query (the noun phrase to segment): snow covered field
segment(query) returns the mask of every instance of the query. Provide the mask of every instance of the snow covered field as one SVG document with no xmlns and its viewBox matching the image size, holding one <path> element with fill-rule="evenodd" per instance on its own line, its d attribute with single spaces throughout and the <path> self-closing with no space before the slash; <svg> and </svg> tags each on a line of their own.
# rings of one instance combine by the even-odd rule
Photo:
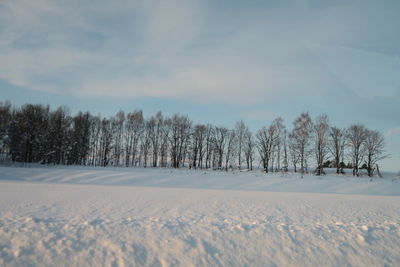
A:
<svg viewBox="0 0 400 267">
<path fill-rule="evenodd" d="M 363 266 L 400 266 L 400 180 L 393 177 L 379 179 L 340 177 L 332 175 L 323 177 L 307 176 L 302 179 L 296 175 L 278 173 L 266 175 L 260 172 L 220 172 L 159 169 L 111 168 L 22 168 L 0 167 L 0 266 L 171 266 L 334 266 L 344 265 Z"/>
</svg>

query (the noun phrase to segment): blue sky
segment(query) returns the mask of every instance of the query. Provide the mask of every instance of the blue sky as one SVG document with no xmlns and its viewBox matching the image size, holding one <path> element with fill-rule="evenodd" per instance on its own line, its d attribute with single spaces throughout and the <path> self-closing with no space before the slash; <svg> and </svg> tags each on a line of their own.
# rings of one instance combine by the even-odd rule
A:
<svg viewBox="0 0 400 267">
<path fill-rule="evenodd" d="M 69 106 L 73 112 L 83 110 L 110 115 L 121 109 L 127 112 L 141 107 L 148 115 L 160 110 L 167 114 L 180 113 L 189 115 L 195 122 L 207 122 L 232 127 L 237 120 L 243 119 L 255 130 L 262 125 L 266 125 L 277 116 L 283 116 L 289 129 L 294 118 L 302 111 L 309 111 L 313 117 L 327 112 L 333 125 L 346 127 L 353 123 L 361 123 L 386 135 L 387 151 L 392 157 L 381 163 L 385 169 L 400 170 L 400 2 L 396 0 L 338 0 L 334 1 L 302 0 L 251 1 L 225 0 L 146 1 L 116 0 L 79 1 L 75 0 L 1 0 L 0 5 L 0 90 L 2 99 L 8 99 L 17 104 L 30 102 Z"/>
</svg>

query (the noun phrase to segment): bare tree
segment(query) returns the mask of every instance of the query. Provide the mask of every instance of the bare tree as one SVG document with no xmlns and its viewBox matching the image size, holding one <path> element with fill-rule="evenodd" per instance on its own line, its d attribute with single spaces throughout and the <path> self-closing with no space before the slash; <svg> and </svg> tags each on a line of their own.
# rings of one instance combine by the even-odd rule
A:
<svg viewBox="0 0 400 267">
<path fill-rule="evenodd" d="M 195 125 L 194 130 L 192 136 L 192 145 L 191 143 L 192 151 L 192 162 L 191 164 L 195 169 L 202 166 L 202 161 L 204 152 L 203 151 L 203 145 L 205 134 L 206 126 L 201 124 L 197 125 Z"/>
<path fill-rule="evenodd" d="M 237 122 L 233 130 L 223 127 L 215 127 L 211 125 L 197 125 L 193 128 L 189 118 L 177 114 L 170 118 L 164 118 L 160 112 L 144 121 L 142 111 L 125 114 L 122 110 L 116 116 L 108 118 L 93 116 L 88 112 L 70 116 L 65 107 L 51 111 L 49 106 L 26 104 L 19 108 L 11 106 L 9 102 L 0 102 L 0 159 L 6 159 L 10 157 L 13 161 L 106 166 L 110 164 L 130 166 L 159 166 L 164 167 L 169 164 L 176 168 L 183 166 L 188 162 L 194 168 L 212 167 L 226 170 L 237 166 L 241 169 L 245 159 L 248 170 L 252 169 L 254 157 L 254 149 L 258 150 L 265 171 L 287 170 L 290 160 L 296 173 L 300 162 L 301 173 L 307 172 L 307 159 L 314 150 L 317 164 L 316 174 L 321 175 L 329 151 L 334 161 L 337 174 L 344 166 L 345 147 L 352 162 L 353 175 L 358 175 L 358 170 L 361 163 L 368 171 L 368 175 L 373 176 L 375 171 L 379 172 L 377 162 L 388 156 L 384 154 L 384 138 L 379 132 L 367 130 L 363 125 L 353 125 L 345 130 L 334 127 L 329 128 L 327 115 L 317 117 L 314 126 L 308 113 L 302 113 L 294 122 L 293 130 L 289 133 L 285 130 L 282 117 L 275 119 L 269 127 L 263 127 L 254 136 L 242 120 Z M 311 140 L 313 145 L 311 150 Z"/>
<path fill-rule="evenodd" d="M 7 101 L 3 102 L 0 102 L 0 160 L 6 159 L 9 152 L 10 144 L 10 138 L 9 136 L 10 132 L 10 127 L 12 120 L 11 102 Z"/>
<path fill-rule="evenodd" d="M 276 129 L 275 151 L 277 155 L 277 159 L 276 170 L 277 171 L 281 169 L 280 163 L 281 165 L 281 148 L 284 130 L 285 128 L 283 124 L 283 118 L 279 117 L 272 122 L 273 127 Z"/>
<path fill-rule="evenodd" d="M 214 136 L 215 130 L 213 126 L 209 124 L 206 126 L 205 137 L 205 153 L 206 159 L 205 157 L 206 169 L 207 169 L 211 167 L 211 163 L 212 155 L 214 148 L 214 143 L 215 145 L 214 138 L 215 140 Z"/>
<path fill-rule="evenodd" d="M 362 125 L 352 125 L 347 129 L 346 134 L 347 143 L 351 151 L 350 152 L 350 157 L 352 161 L 353 167 L 353 176 L 358 176 L 359 166 L 361 163 L 365 155 L 365 144 L 367 136 L 367 132 L 365 127 Z"/>
<path fill-rule="evenodd" d="M 67 120 L 71 126 L 69 131 L 65 131 L 65 129 L 68 129 L 69 125 L 66 125 L 63 132 L 69 132 L 70 138 L 70 145 L 69 143 L 70 151 L 69 160 L 70 164 L 85 165 L 87 164 L 87 158 L 89 153 L 90 143 L 90 129 L 91 117 L 88 111 L 84 113 L 80 112 L 72 118 L 72 123 L 68 120 Z M 63 145 L 65 149 L 65 142 Z"/>
<path fill-rule="evenodd" d="M 244 143 L 244 152 L 246 160 L 248 170 L 252 170 L 253 168 L 254 150 L 255 144 L 253 136 L 253 134 L 247 129 L 244 136 L 245 136 Z"/>
<path fill-rule="evenodd" d="M 324 174 L 323 167 L 324 161 L 328 153 L 328 144 L 329 124 L 327 115 L 323 114 L 323 115 L 318 116 L 315 121 L 313 128 L 314 128 L 315 140 L 315 152 L 317 164 L 316 175 L 319 175 Z"/>
<path fill-rule="evenodd" d="M 181 117 L 180 139 L 181 141 L 179 152 L 179 160 L 182 165 L 186 164 L 185 163 L 185 160 L 188 149 L 189 142 L 191 130 L 192 128 L 192 123 L 186 115 L 185 117 Z"/>
<path fill-rule="evenodd" d="M 141 145 L 140 143 L 141 151 L 141 155 L 139 156 L 143 157 L 143 165 L 145 168 L 147 167 L 149 158 L 150 150 L 152 148 L 151 143 L 152 132 L 154 131 L 155 124 L 155 120 L 150 119 L 145 121 L 145 126 L 142 138 L 141 139 Z"/>
<path fill-rule="evenodd" d="M 152 160 L 153 158 L 152 165 L 153 167 L 157 167 L 158 158 L 159 154 L 159 147 L 161 131 L 163 125 L 163 121 L 164 119 L 162 114 L 160 110 L 155 116 L 150 118 L 151 124 L 152 127 L 148 130 L 150 130 L 150 138 L 152 146 Z"/>
<path fill-rule="evenodd" d="M 265 172 L 268 172 L 269 168 L 269 165 L 274 148 L 276 144 L 276 139 L 278 138 L 276 126 L 275 128 L 272 124 L 269 128 L 263 127 L 258 131 L 256 135 L 257 141 L 257 145 L 259 153 Z"/>
<path fill-rule="evenodd" d="M 100 148 L 100 140 L 101 124 L 101 120 L 100 116 L 97 116 L 93 117 L 93 115 L 90 119 L 90 134 L 89 143 L 91 159 L 91 165 L 96 166 L 100 164 L 98 160 L 98 152 Z"/>
<path fill-rule="evenodd" d="M 161 141 L 160 146 L 160 165 L 161 167 L 165 167 L 167 166 L 168 150 L 168 145 L 170 129 L 171 121 L 169 118 L 166 118 L 163 122 L 161 130 L 161 134 L 160 141 Z"/>
<path fill-rule="evenodd" d="M 229 164 L 234 156 L 235 150 L 236 134 L 234 130 L 229 130 L 227 136 L 227 143 L 225 157 L 225 170 L 228 171 Z"/>
<path fill-rule="evenodd" d="M 289 164 L 288 160 L 288 156 L 287 133 L 286 129 L 284 129 L 283 132 L 282 136 L 283 150 L 283 157 L 284 155 L 283 161 L 283 165 L 282 170 L 286 172 L 288 171 Z"/>
<path fill-rule="evenodd" d="M 64 164 L 68 163 L 73 164 L 78 164 L 77 156 L 77 138 L 75 135 L 75 130 L 79 130 L 75 124 L 73 128 L 74 130 L 74 136 L 71 136 L 70 128 L 71 124 L 71 118 L 68 109 L 64 107 L 61 107 L 56 110 L 50 113 L 49 120 L 49 125 L 47 137 L 47 142 L 49 151 L 46 156 L 45 161 L 49 163 L 58 164 Z M 70 144 L 72 152 L 67 158 Z M 74 141 L 69 142 L 70 137 Z"/>
<path fill-rule="evenodd" d="M 140 109 L 135 111 L 127 115 L 127 120 L 125 128 L 125 166 L 136 166 L 139 146 L 141 137 L 143 133 L 144 129 L 144 122 L 143 113 Z"/>
<path fill-rule="evenodd" d="M 120 165 L 121 157 L 123 154 L 123 133 L 124 129 L 125 115 L 123 111 L 119 111 L 116 115 L 114 119 L 112 121 L 112 127 L 114 138 L 114 166 L 116 166 Z"/>
<path fill-rule="evenodd" d="M 190 136 L 191 122 L 188 118 L 175 114 L 171 120 L 171 125 L 170 130 L 171 128 L 170 143 L 170 151 L 173 168 L 179 168 L 183 162 L 184 158 L 185 148 L 188 140 Z"/>
<path fill-rule="evenodd" d="M 103 118 L 101 122 L 100 152 L 101 157 L 101 166 L 105 167 L 106 166 L 107 166 L 110 160 L 110 152 L 112 148 L 113 142 L 112 125 L 111 120 Z"/>
<path fill-rule="evenodd" d="M 241 169 L 242 159 L 243 144 L 245 139 L 245 136 L 246 132 L 248 129 L 244 122 L 241 120 L 237 122 L 235 128 L 237 139 L 237 143 L 238 161 L 238 165 L 239 169 Z"/>
<path fill-rule="evenodd" d="M 368 177 L 372 177 L 374 173 L 374 168 L 377 164 L 378 161 L 383 159 L 387 157 L 389 155 L 384 155 L 384 139 L 381 133 L 377 131 L 367 130 L 366 131 L 365 147 L 366 157 L 366 161 L 368 173 Z"/>
<path fill-rule="evenodd" d="M 217 164 L 218 169 L 222 169 L 222 165 L 224 153 L 229 131 L 227 128 L 223 127 L 216 127 L 215 130 L 215 146 L 218 157 Z"/>
<path fill-rule="evenodd" d="M 336 173 L 339 174 L 339 173 L 343 173 L 343 168 L 342 164 L 346 142 L 345 134 L 345 130 L 335 127 L 331 127 L 329 133 L 330 138 L 330 142 L 328 148 L 334 159 L 334 165 L 336 169 Z"/>
<path fill-rule="evenodd" d="M 294 171 L 295 172 L 297 172 L 297 165 L 299 161 L 300 157 L 299 154 L 299 149 L 298 144 L 296 140 L 295 135 L 293 132 L 291 132 L 288 137 L 288 146 L 290 155 L 290 159 L 293 165 Z"/>
<path fill-rule="evenodd" d="M 312 121 L 308 113 L 303 112 L 294 122 L 294 128 L 292 134 L 294 145 L 299 154 L 300 160 L 301 170 L 302 176 L 307 170 L 307 159 L 309 155 L 309 148 L 312 131 Z"/>
<path fill-rule="evenodd" d="M 204 125 L 199 125 L 197 130 L 198 146 L 198 162 L 197 166 L 201 168 L 203 168 L 203 160 L 205 152 L 204 145 L 205 138 L 206 134 L 206 126 Z"/>
<path fill-rule="evenodd" d="M 10 127 L 12 140 L 10 143 L 10 148 L 12 156 L 12 161 L 16 160 L 24 162 L 38 162 L 42 160 L 47 152 L 48 144 L 47 145 L 48 138 L 49 112 L 49 106 L 26 104 L 19 109 L 15 111 L 13 116 L 14 118 L 11 123 Z"/>
</svg>

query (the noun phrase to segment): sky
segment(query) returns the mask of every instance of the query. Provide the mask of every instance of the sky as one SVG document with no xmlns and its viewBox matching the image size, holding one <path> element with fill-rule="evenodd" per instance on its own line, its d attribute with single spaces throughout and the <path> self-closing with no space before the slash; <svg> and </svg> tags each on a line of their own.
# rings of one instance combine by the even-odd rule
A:
<svg viewBox="0 0 400 267">
<path fill-rule="evenodd" d="M 1 0 L 0 5 L 0 100 L 10 100 L 13 104 L 36 103 L 49 104 L 53 107 L 61 105 L 69 106 L 72 112 L 82 110 L 109 116 L 120 110 L 128 112 L 141 108 L 149 116 L 160 110 L 167 115 L 179 113 L 189 116 L 193 121 L 231 127 L 239 120 L 244 120 L 254 131 L 280 116 L 284 118 L 287 128 L 291 129 L 293 120 L 304 110 L 314 117 L 324 112 L 329 116 L 331 124 L 340 127 L 347 127 L 352 124 L 363 124 L 384 134 L 386 139 L 386 150 L 391 157 L 381 162 L 383 170 L 400 171 L 400 0 L 273 0 L 269 1 L 209 0 L 112 0 Z"/>
</svg>

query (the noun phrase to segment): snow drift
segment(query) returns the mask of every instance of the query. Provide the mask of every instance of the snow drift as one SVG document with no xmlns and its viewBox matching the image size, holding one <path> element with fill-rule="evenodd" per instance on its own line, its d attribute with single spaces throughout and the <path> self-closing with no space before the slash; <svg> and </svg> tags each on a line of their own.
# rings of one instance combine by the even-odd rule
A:
<svg viewBox="0 0 400 267">
<path fill-rule="evenodd" d="M 400 261 L 398 250 L 400 243 L 400 181 L 395 179 L 369 179 L 329 176 L 318 177 L 277 174 L 265 175 L 259 172 L 231 173 L 161 169 L 37 168 L 8 168 L 0 167 L 0 266 L 9 266 L 152 266 L 335 266 L 342 265 L 365 266 L 396 266 Z"/>
</svg>

